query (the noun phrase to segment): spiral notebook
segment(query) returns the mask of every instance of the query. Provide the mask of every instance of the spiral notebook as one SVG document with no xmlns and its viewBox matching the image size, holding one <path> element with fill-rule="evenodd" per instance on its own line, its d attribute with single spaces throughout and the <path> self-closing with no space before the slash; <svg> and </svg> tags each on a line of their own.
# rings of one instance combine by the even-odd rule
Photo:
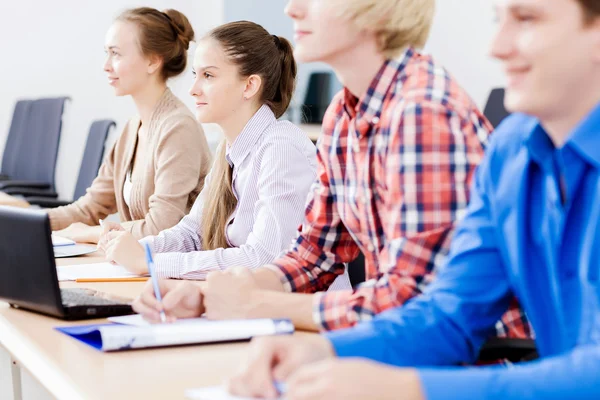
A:
<svg viewBox="0 0 600 400">
<path fill-rule="evenodd" d="M 104 352 L 170 346 L 248 340 L 253 337 L 271 335 L 290 334 L 294 332 L 294 327 L 289 319 L 256 319 L 244 320 L 210 321 L 203 318 L 199 318 L 195 320 L 186 320 L 186 323 L 175 323 L 155 324 L 148 326 L 135 326 L 119 324 L 80 325 L 54 328 L 59 331 L 76 339 L 96 349 Z"/>
</svg>

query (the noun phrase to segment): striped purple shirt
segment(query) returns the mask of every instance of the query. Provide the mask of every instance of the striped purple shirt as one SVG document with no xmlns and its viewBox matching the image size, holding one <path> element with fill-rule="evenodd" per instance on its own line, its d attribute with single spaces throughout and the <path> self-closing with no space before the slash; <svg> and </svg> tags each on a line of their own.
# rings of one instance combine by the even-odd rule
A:
<svg viewBox="0 0 600 400">
<path fill-rule="evenodd" d="M 310 187 L 316 177 L 316 149 L 305 133 L 288 121 L 278 121 L 269 107 L 264 104 L 250 120 L 227 152 L 227 160 L 233 168 L 233 187 L 238 203 L 226 229 L 226 236 L 231 248 L 203 251 L 201 234 L 202 212 L 207 190 L 201 192 L 189 214 L 182 219 L 178 225 L 155 236 L 144 238 L 141 243 L 147 242 L 154 251 L 157 276 L 170 278 L 191 279 L 204 279 L 208 272 L 235 266 L 243 266 L 253 269 L 269 263 L 290 247 L 298 232 L 298 227 L 302 223 L 307 195 Z M 205 188 L 211 180 L 211 172 L 206 179 Z"/>
</svg>

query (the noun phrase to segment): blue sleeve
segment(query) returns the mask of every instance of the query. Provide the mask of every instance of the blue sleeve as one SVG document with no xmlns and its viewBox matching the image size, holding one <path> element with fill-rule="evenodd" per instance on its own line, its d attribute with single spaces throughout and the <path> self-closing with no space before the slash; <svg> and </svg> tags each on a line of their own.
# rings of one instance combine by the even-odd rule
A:
<svg viewBox="0 0 600 400">
<path fill-rule="evenodd" d="M 497 367 L 463 369 L 465 368 L 425 369 L 419 371 L 423 389 L 428 400 L 481 400 L 506 400 L 517 399 L 521 400 L 538 399 L 552 400 L 575 399 L 579 400 L 600 398 L 600 381 L 597 374 L 600 369 L 600 345 L 581 346 L 568 353 L 538 361 L 518 365 L 511 368 Z"/>
<path fill-rule="evenodd" d="M 351 329 L 337 331 L 326 334 L 339 356 L 363 357 L 398 366 L 429 366 L 448 365 L 474 361 L 483 343 L 494 331 L 495 324 L 508 307 L 511 296 L 509 284 L 498 247 L 498 240 L 485 191 L 489 177 L 491 147 L 476 172 L 471 191 L 471 200 L 465 217 L 457 228 L 446 265 L 435 280 L 424 292 L 401 307 L 389 310 Z"/>
</svg>

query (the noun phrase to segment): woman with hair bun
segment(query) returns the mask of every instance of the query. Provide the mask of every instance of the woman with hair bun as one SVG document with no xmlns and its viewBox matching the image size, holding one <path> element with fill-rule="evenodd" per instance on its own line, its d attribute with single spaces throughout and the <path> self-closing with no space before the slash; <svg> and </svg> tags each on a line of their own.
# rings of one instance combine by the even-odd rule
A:
<svg viewBox="0 0 600 400">
<path fill-rule="evenodd" d="M 139 113 L 130 119 L 102 165 L 98 175 L 85 195 L 72 204 L 49 211 L 52 230 L 62 230 L 57 234 L 82 242 L 97 243 L 102 233 L 99 220 L 118 211 L 124 229 L 137 239 L 156 234 L 177 224 L 189 211 L 202 187 L 210 165 L 210 151 L 202 128 L 188 108 L 167 87 L 167 79 L 180 75 L 186 69 L 188 44 L 194 39 L 194 31 L 185 15 L 175 10 L 160 11 L 153 8 L 142 7 L 124 11 L 116 19 L 106 34 L 104 71 L 117 96 L 131 96 Z"/>
</svg>

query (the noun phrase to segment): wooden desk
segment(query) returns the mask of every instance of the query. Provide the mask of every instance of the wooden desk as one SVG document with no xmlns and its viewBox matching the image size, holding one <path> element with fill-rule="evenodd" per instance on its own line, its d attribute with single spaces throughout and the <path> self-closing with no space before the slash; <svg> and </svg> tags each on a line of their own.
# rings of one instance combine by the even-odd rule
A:
<svg viewBox="0 0 600 400">
<path fill-rule="evenodd" d="M 13 206 L 22 208 L 26 208 L 30 206 L 28 202 L 24 200 L 11 196 L 2 192 L 0 192 L 0 205 L 3 206 Z"/>
<path fill-rule="evenodd" d="M 322 124 L 300 124 L 299 127 L 305 132 L 306 132 L 310 140 L 316 143 L 321 133 L 322 128 Z"/>
<path fill-rule="evenodd" d="M 247 343 L 187 346 L 111 353 L 102 353 L 53 329 L 54 327 L 72 324 L 97 323 L 103 320 L 68 322 L 21 310 L 12 309 L 5 303 L 0 303 L 0 345 L 4 347 L 20 367 L 24 368 L 54 396 L 58 399 L 114 400 L 123 399 L 184 399 L 184 389 L 219 384 L 235 370 L 246 353 Z M 88 287 L 131 298 L 138 296 L 144 282 L 78 284 L 73 282 L 64 282 L 60 287 Z M 57 260 L 58 265 L 104 261 L 101 257 L 85 256 L 78 258 Z M 20 386 L 20 370 L 13 368 L 13 379 L 18 378 Z M 21 394 L 15 393 L 16 399 Z"/>
</svg>

